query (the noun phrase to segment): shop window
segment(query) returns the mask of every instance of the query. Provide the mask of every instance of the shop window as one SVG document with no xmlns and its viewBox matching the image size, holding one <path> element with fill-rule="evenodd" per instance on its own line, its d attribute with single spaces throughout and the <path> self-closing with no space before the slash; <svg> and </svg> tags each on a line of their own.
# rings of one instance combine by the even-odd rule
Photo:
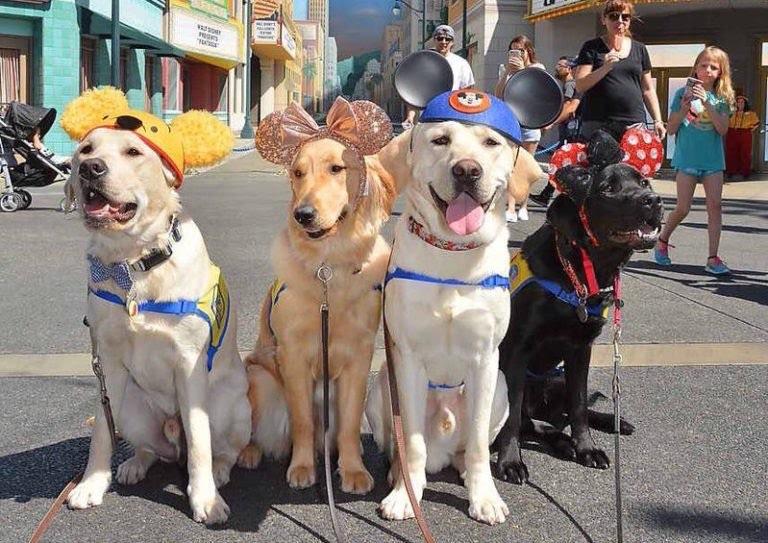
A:
<svg viewBox="0 0 768 543">
<path fill-rule="evenodd" d="M 80 91 L 81 93 L 87 90 L 93 86 L 93 73 L 95 44 L 95 40 L 87 38 L 81 38 L 80 65 Z"/>
<path fill-rule="evenodd" d="M 762 43 L 761 52 L 761 65 L 764 66 L 768 66 L 768 42 L 764 42 Z"/>
<path fill-rule="evenodd" d="M 145 58 L 145 83 L 144 87 L 145 91 L 145 110 L 151 112 L 152 110 L 152 98 L 155 91 L 153 78 L 154 66 L 156 59 L 153 57 L 147 55 Z"/>
<path fill-rule="evenodd" d="M 166 57 L 162 59 L 163 100 L 163 109 L 169 111 L 181 111 L 180 90 L 180 75 L 179 62 L 174 58 Z"/>
<path fill-rule="evenodd" d="M 217 89 L 215 89 L 219 96 L 218 104 L 215 111 L 224 112 L 228 111 L 229 94 L 227 81 L 229 75 L 225 72 L 220 72 L 217 77 L 213 78 L 213 81 L 217 82 Z"/>
<path fill-rule="evenodd" d="M 0 104 L 16 100 L 29 103 L 28 88 L 28 81 L 29 43 L 26 38 L 0 36 Z"/>
</svg>

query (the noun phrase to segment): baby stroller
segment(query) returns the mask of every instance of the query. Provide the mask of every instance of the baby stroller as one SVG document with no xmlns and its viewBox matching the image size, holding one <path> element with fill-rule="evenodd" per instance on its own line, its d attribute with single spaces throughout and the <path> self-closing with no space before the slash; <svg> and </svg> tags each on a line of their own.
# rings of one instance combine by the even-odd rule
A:
<svg viewBox="0 0 768 543">
<path fill-rule="evenodd" d="M 70 168 L 69 163 L 57 161 L 52 152 L 46 149 L 37 149 L 30 140 L 30 136 L 38 129 L 40 139 L 49 131 L 56 117 L 56 109 L 32 106 L 14 101 L 7 105 L 4 115 L 0 116 L 0 211 L 11 212 L 29 207 L 33 196 L 22 187 L 44 187 L 69 176 Z"/>
</svg>

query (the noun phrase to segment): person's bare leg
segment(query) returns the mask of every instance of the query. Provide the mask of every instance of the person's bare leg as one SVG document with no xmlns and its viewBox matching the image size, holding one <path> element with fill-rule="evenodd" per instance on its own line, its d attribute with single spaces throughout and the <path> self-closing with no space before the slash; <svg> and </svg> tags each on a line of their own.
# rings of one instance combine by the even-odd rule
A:
<svg viewBox="0 0 768 543">
<path fill-rule="evenodd" d="M 660 235 L 660 240 L 666 243 L 668 243 L 672 234 L 677 227 L 687 215 L 690 209 L 697 181 L 696 177 L 678 171 L 676 176 L 677 200 L 675 209 L 668 215 L 664 226 Z"/>
<path fill-rule="evenodd" d="M 721 203 L 722 199 L 723 172 L 719 172 L 703 177 L 702 181 L 704 188 L 706 200 L 706 207 L 708 219 L 707 223 L 709 256 L 717 256 L 719 248 L 722 226 L 722 207 Z"/>
</svg>

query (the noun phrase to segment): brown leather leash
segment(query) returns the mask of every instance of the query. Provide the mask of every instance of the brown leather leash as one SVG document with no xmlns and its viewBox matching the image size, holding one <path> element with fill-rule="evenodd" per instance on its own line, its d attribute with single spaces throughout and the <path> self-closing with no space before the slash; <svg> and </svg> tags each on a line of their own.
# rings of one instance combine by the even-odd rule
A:
<svg viewBox="0 0 768 543">
<path fill-rule="evenodd" d="M 82 479 L 84 472 L 81 472 L 65 486 L 48 510 L 39 523 L 27 543 L 38 543 L 51 525 L 56 515 L 68 497 L 71 492 Z"/>
<path fill-rule="evenodd" d="M 386 280 L 382 288 L 382 317 L 384 334 L 386 363 L 388 373 L 393 427 L 396 442 L 399 467 L 410 503 L 412 507 L 417 524 L 426 543 L 437 543 L 428 526 L 413 489 L 408 468 L 403 427 L 399 401 L 399 395 L 393 357 L 391 351 L 392 342 L 387 324 L 385 307 L 386 297 Z M 392 254 L 392 252 L 386 269 L 389 270 Z"/>
</svg>

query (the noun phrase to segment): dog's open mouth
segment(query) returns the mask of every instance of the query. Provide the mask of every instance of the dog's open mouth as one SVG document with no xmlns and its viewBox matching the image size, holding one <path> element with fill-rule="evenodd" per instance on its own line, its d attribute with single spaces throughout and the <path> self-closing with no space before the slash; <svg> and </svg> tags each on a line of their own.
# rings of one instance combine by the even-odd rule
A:
<svg viewBox="0 0 768 543">
<path fill-rule="evenodd" d="M 447 202 L 440 198 L 432 186 L 430 184 L 429 189 L 434 201 L 438 207 L 444 214 L 448 227 L 457 234 L 463 236 L 471 234 L 480 229 L 484 223 L 485 215 L 491 204 L 498 194 L 498 188 L 490 198 L 484 203 L 480 203 L 467 193 L 463 192 L 456 197 L 451 202 Z"/>
<path fill-rule="evenodd" d="M 345 207 L 334 224 L 329 228 L 314 230 L 304 230 L 309 238 L 314 240 L 318 240 L 324 237 L 340 223 L 344 221 L 348 213 L 348 209 Z"/>
<path fill-rule="evenodd" d="M 137 204 L 133 202 L 127 202 L 123 203 L 112 201 L 97 189 L 84 187 L 83 209 L 86 217 L 91 223 L 103 223 L 112 222 L 125 223 L 134 217 L 137 209 Z"/>
<path fill-rule="evenodd" d="M 634 248 L 650 248 L 654 246 L 658 239 L 660 232 L 660 226 L 645 223 L 641 226 L 633 230 L 618 231 L 614 231 L 609 234 L 610 240 L 618 244 L 625 245 Z"/>
</svg>

